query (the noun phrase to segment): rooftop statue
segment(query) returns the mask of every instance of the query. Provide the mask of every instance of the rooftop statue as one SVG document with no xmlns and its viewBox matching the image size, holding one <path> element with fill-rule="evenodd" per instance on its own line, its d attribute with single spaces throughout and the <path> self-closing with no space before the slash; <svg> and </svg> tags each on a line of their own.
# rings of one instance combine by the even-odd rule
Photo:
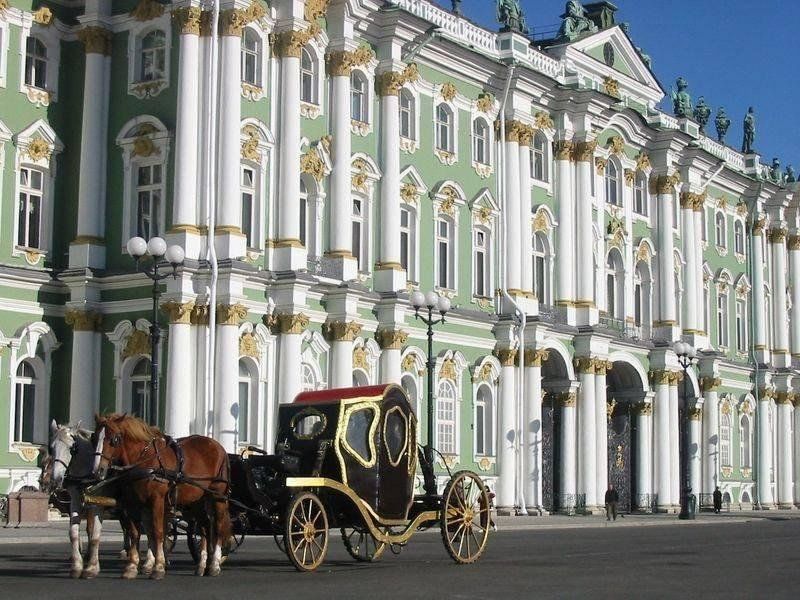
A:
<svg viewBox="0 0 800 600">
<path fill-rule="evenodd" d="M 743 126 L 743 136 L 742 153 L 746 154 L 750 154 L 754 152 L 753 146 L 755 138 L 755 117 L 754 108 L 750 107 L 744 119 Z"/>
<path fill-rule="evenodd" d="M 634 45 L 635 50 L 637 51 L 640 57 L 647 67 L 652 70 L 652 59 L 649 55 L 644 52 L 642 48 Z M 619 26 L 622 31 L 626 34 L 633 45 L 633 41 L 630 37 L 630 24 L 627 22 L 622 22 Z"/>
<path fill-rule="evenodd" d="M 682 77 L 678 77 L 676 82 L 677 92 L 673 90 L 671 93 L 673 102 L 673 109 L 675 117 L 684 118 L 691 118 L 693 115 L 691 95 L 686 91 L 688 87 L 688 82 Z"/>
<path fill-rule="evenodd" d="M 578 38 L 582 33 L 594 33 L 598 31 L 597 27 L 586 15 L 586 11 L 579 0 L 570 0 L 566 3 L 565 12 L 561 17 L 563 20 L 561 26 L 557 35 L 557 39 L 562 40 L 572 41 Z"/>
<path fill-rule="evenodd" d="M 783 179 L 783 175 L 781 171 L 781 166 L 780 161 L 777 157 L 773 159 L 772 164 L 770 170 L 770 178 L 773 182 L 778 184 L 782 183 Z"/>
<path fill-rule="evenodd" d="M 708 123 L 711 113 L 711 108 L 706 103 L 702 95 L 698 100 L 698 102 L 693 112 L 694 120 L 698 123 L 701 134 L 705 135 L 705 128 Z"/>
<path fill-rule="evenodd" d="M 724 143 L 726 135 L 731 123 L 730 117 L 728 118 L 724 107 L 720 107 L 718 110 L 715 121 L 718 140 L 720 143 Z"/>
<path fill-rule="evenodd" d="M 503 30 L 515 31 L 524 34 L 528 34 L 528 29 L 525 18 L 518 0 L 497 0 L 497 4 L 496 17 L 499 23 L 503 26 Z"/>
<path fill-rule="evenodd" d="M 452 11 L 455 15 L 460 16 L 463 14 L 461 8 L 461 1 L 463 0 L 452 0 Z"/>
<path fill-rule="evenodd" d="M 785 178 L 785 183 L 794 183 L 797 181 L 795 173 L 792 165 L 787 165 L 786 169 Z"/>
</svg>

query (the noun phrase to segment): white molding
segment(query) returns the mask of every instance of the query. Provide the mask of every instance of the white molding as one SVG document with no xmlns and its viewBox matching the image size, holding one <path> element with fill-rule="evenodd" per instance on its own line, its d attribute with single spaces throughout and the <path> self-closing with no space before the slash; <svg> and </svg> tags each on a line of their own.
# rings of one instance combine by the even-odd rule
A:
<svg viewBox="0 0 800 600">
<path fill-rule="evenodd" d="M 165 11 L 163 15 L 155 19 L 147 21 L 128 20 L 122 30 L 128 30 L 128 94 L 141 99 L 151 98 L 157 96 L 170 85 L 172 44 L 172 32 L 170 20 L 170 13 Z M 139 80 L 139 72 L 141 65 L 141 41 L 149 33 L 157 30 L 163 32 L 165 37 L 165 60 L 164 77 L 158 80 L 148 81 Z"/>
</svg>

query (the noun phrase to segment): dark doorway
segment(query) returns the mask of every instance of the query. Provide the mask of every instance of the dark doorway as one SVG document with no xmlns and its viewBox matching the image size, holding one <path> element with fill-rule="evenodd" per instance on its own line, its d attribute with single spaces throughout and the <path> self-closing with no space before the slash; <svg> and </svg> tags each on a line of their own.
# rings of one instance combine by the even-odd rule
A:
<svg viewBox="0 0 800 600">
<path fill-rule="evenodd" d="M 556 395 L 552 393 L 547 393 L 542 408 L 542 442 L 543 446 L 542 463 L 542 469 L 543 503 L 545 510 L 551 513 L 557 512 L 560 508 L 559 503 L 561 488 L 560 474 L 561 452 L 560 428 L 561 424 L 561 407 Z"/>
<path fill-rule="evenodd" d="M 618 492 L 619 498 L 618 508 L 619 512 L 630 512 L 635 508 L 636 472 L 637 450 L 635 442 L 636 438 L 636 420 L 632 415 L 631 405 L 627 403 L 616 403 L 611 410 L 608 422 L 607 450 L 608 454 L 608 482 L 613 485 Z"/>
</svg>

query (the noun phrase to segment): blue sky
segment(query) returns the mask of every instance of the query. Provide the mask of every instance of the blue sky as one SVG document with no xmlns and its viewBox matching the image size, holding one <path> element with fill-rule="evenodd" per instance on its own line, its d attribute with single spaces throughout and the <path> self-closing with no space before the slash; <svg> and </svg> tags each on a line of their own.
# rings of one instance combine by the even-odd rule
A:
<svg viewBox="0 0 800 600">
<path fill-rule="evenodd" d="M 693 99 L 703 96 L 714 111 L 721 105 L 725 107 L 732 122 L 726 141 L 737 149 L 741 147 L 742 121 L 749 105 L 754 106 L 757 116 L 756 149 L 768 164 L 775 155 L 780 158 L 783 166 L 793 164 L 796 171 L 800 165 L 800 22 L 800 3 L 771 0 L 612 0 L 618 7 L 617 22 L 628 21 L 632 40 L 652 57 L 655 74 L 668 91 L 680 74 L 687 79 Z M 557 27 L 565 4 L 565 0 L 520 0 L 529 26 L 535 30 L 551 30 Z M 495 0 L 463 0 L 462 9 L 466 16 L 485 26 L 496 29 Z M 665 100 L 661 106 L 671 113 L 671 101 Z M 450 8 L 450 0 L 438 0 L 439 4 Z"/>
</svg>

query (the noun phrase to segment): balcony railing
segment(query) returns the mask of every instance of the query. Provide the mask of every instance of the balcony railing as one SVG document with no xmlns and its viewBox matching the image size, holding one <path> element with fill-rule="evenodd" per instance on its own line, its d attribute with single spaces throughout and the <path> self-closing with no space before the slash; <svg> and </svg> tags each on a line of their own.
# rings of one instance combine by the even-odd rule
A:
<svg viewBox="0 0 800 600">
<path fill-rule="evenodd" d="M 540 320 L 554 323 L 567 324 L 567 316 L 565 307 L 560 307 L 544 304 L 539 304 L 539 316 Z"/>
</svg>

